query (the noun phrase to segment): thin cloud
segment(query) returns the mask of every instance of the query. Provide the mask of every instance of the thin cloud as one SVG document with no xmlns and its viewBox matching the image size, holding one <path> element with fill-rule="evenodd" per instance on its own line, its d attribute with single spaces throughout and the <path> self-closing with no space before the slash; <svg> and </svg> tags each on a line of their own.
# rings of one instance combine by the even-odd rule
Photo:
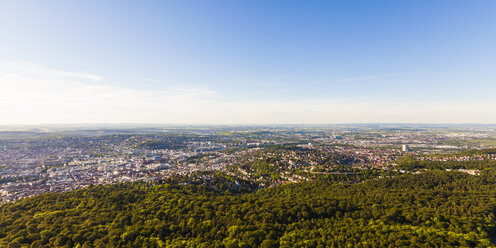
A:
<svg viewBox="0 0 496 248">
<path fill-rule="evenodd" d="M 372 81 L 383 78 L 400 75 L 401 74 L 380 74 L 378 75 L 371 75 L 355 77 L 342 78 L 340 79 L 334 80 L 334 82 L 344 82 L 363 81 Z"/>
<path fill-rule="evenodd" d="M 32 77 L 36 77 L 38 79 L 65 79 L 79 81 L 99 81 L 103 80 L 102 77 L 94 74 L 86 73 L 80 73 L 50 68 L 45 67 L 37 65 L 31 63 L 21 62 L 8 62 L 4 61 L 0 63 L 0 70 L 2 74 L 18 75 L 23 75 Z"/>
<path fill-rule="evenodd" d="M 164 90 L 152 90 L 134 89 L 110 85 L 99 75 L 65 71 L 28 64 L 28 65 L 11 64 L 0 66 L 0 124 L 74 123 L 153 123 L 176 124 L 273 124 L 296 123 L 306 124 L 387 122 L 472 123 L 496 123 L 496 118 L 493 114 L 496 110 L 496 102 L 453 102 L 449 103 L 400 101 L 356 98 L 297 100 L 262 100 L 228 101 L 215 91 L 208 89 L 182 87 Z"/>
<path fill-rule="evenodd" d="M 147 78 L 143 78 L 144 81 L 153 82 L 161 82 L 161 80 L 160 79 L 145 77 Z"/>
</svg>

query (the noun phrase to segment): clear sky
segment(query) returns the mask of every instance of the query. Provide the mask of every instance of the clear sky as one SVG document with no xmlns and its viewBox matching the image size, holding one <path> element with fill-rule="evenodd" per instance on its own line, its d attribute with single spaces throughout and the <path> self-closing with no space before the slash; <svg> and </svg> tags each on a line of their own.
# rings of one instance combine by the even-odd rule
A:
<svg viewBox="0 0 496 248">
<path fill-rule="evenodd" d="M 363 123 L 372 122 L 435 123 L 496 123 L 496 0 L 463 1 L 418 1 L 352 1 L 203 1 L 89 1 L 17 0 L 0 2 L 0 124 L 73 123 L 144 123 L 191 124 Z"/>
</svg>

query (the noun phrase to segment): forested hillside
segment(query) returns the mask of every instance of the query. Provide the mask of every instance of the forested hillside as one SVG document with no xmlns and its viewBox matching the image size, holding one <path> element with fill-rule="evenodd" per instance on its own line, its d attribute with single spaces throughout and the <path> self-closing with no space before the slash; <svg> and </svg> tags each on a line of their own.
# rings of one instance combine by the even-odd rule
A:
<svg viewBox="0 0 496 248">
<path fill-rule="evenodd" d="M 356 184 L 344 184 L 323 180 L 279 186 L 246 193 L 236 193 L 194 185 L 163 184 L 155 185 L 140 183 L 97 186 L 62 194 L 47 194 L 21 200 L 15 203 L 5 204 L 0 207 L 0 246 L 15 247 L 396 247 L 405 246 L 428 247 L 486 247 L 494 245 L 491 240 L 495 235 L 496 187 L 496 173 L 484 169 L 479 176 L 472 176 L 464 173 L 439 171 L 374 180 Z"/>
</svg>

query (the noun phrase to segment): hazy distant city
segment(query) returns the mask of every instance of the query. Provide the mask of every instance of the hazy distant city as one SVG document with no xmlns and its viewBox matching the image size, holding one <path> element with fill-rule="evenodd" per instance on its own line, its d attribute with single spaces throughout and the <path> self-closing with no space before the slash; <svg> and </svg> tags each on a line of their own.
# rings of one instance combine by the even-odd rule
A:
<svg viewBox="0 0 496 248">
<path fill-rule="evenodd" d="M 137 181 L 157 181 L 173 177 L 191 175 L 197 172 L 218 171 L 257 183 L 258 187 L 268 187 L 293 182 L 308 181 L 320 174 L 361 173 L 368 171 L 380 172 L 389 170 L 404 173 L 416 173 L 420 171 L 405 171 L 397 168 L 397 158 L 410 154 L 426 159 L 444 161 L 451 160 L 456 161 L 494 159 L 494 155 L 475 157 L 449 157 L 443 156 L 431 157 L 427 155 L 496 146 L 496 127 L 487 125 L 447 125 L 369 125 L 289 126 L 231 126 L 187 127 L 183 126 L 169 127 L 113 127 L 83 129 L 66 127 L 0 132 L 0 196 L 4 202 L 49 192 L 63 192 L 100 184 Z M 257 167 L 259 159 L 275 157 L 267 168 Z M 473 174 L 477 171 L 467 171 Z"/>
</svg>

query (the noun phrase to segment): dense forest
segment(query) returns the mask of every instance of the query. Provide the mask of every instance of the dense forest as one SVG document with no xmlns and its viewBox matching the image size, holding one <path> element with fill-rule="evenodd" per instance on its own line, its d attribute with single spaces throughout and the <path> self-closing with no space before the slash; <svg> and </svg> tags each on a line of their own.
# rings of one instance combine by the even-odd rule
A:
<svg viewBox="0 0 496 248">
<path fill-rule="evenodd" d="M 0 247 L 7 247 L 399 247 L 404 246 L 427 247 L 492 247 L 496 231 L 495 223 L 496 201 L 496 172 L 489 169 L 482 171 L 480 177 L 458 172 L 434 171 L 414 175 L 410 174 L 352 184 L 337 183 L 329 178 L 256 190 L 233 191 L 226 187 L 214 188 L 207 186 L 174 182 L 156 184 L 134 183 L 97 186 L 61 194 L 47 194 L 20 200 L 0 206 Z"/>
</svg>

